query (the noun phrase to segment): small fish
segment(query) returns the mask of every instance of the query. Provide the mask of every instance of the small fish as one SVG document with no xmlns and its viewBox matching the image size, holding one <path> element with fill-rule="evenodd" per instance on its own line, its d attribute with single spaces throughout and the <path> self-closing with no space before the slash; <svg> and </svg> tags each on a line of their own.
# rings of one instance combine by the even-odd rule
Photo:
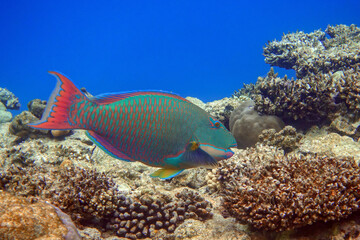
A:
<svg viewBox="0 0 360 240">
<path fill-rule="evenodd" d="M 200 166 L 211 167 L 217 166 L 217 161 L 231 157 L 233 153 L 229 147 L 236 147 L 236 141 L 229 131 L 217 120 L 210 116 L 207 112 L 183 98 L 174 94 L 160 91 L 143 91 L 106 94 L 93 97 L 88 97 L 67 78 L 59 73 L 51 71 L 50 73 L 57 77 L 58 82 L 49 100 L 41 120 L 35 123 L 29 124 L 32 128 L 65 130 L 74 129 L 87 129 L 87 136 L 100 148 L 113 157 L 122 160 L 131 162 L 138 161 L 150 166 L 161 168 L 150 175 L 165 179 L 174 177 L 186 169 Z"/>
</svg>

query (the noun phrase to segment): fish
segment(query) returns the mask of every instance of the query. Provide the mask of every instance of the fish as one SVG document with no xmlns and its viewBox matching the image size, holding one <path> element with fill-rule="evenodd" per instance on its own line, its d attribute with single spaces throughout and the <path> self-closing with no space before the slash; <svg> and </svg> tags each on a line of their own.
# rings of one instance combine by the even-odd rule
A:
<svg viewBox="0 0 360 240">
<path fill-rule="evenodd" d="M 87 95 L 75 86 L 73 82 L 63 75 L 54 71 L 48 71 L 57 78 L 57 84 L 50 97 L 41 119 L 36 122 L 28 124 L 31 128 L 47 130 L 62 130 L 81 129 L 86 130 L 86 135 L 101 149 L 114 158 L 129 162 L 139 162 L 159 169 L 149 176 L 164 179 L 169 179 L 178 175 L 185 169 L 200 167 L 213 168 L 218 165 L 218 161 L 229 158 L 234 154 L 231 148 L 236 146 L 236 141 L 232 134 L 225 128 L 223 124 L 201 108 L 184 98 L 173 93 L 162 91 L 138 91 L 102 94 L 94 97 Z"/>
</svg>

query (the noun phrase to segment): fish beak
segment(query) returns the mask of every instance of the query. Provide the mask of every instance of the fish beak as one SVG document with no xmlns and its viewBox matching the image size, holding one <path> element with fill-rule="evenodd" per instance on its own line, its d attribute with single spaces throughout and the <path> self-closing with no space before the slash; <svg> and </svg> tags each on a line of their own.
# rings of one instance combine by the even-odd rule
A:
<svg viewBox="0 0 360 240">
<path fill-rule="evenodd" d="M 231 157 L 235 154 L 234 153 L 231 149 L 227 149 L 225 152 L 225 154 L 226 158 L 225 156 L 226 159 Z"/>
</svg>

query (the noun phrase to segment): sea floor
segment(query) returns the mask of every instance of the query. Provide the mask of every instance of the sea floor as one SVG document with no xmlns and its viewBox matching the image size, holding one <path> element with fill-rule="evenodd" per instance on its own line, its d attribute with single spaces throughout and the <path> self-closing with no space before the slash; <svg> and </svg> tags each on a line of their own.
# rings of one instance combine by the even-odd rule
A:
<svg viewBox="0 0 360 240">
<path fill-rule="evenodd" d="M 147 239 L 218 239 L 222 240 L 237 239 L 354 239 L 347 236 L 359 236 L 360 223 L 358 215 L 354 214 L 344 220 L 317 224 L 296 230 L 277 233 L 257 230 L 245 224 L 226 214 L 222 205 L 223 196 L 214 183 L 214 175 L 212 169 L 197 168 L 184 171 L 181 175 L 169 180 L 162 180 L 148 176 L 157 169 L 138 163 L 132 163 L 120 161 L 109 156 L 89 141 L 83 130 L 74 130 L 70 135 L 61 137 L 52 137 L 48 135 L 25 139 L 9 134 L 9 123 L 2 123 L 0 127 L 0 189 L 19 197 L 31 198 L 33 202 L 42 202 L 46 201 L 58 207 L 72 218 L 79 234 L 84 239 L 125 239 L 116 230 L 121 228 L 121 223 L 117 224 L 109 216 L 95 209 L 92 216 L 90 212 L 79 210 L 79 207 L 67 208 L 64 202 L 69 200 L 65 190 L 53 189 L 57 186 L 64 186 L 59 178 L 66 176 L 71 180 L 66 171 L 74 173 L 80 169 L 86 169 L 84 177 L 95 172 L 103 175 L 97 178 L 91 175 L 92 179 L 109 179 L 114 185 L 110 184 L 112 191 L 118 193 L 134 202 L 138 201 L 142 203 L 144 196 L 148 196 L 152 199 L 162 199 L 167 205 L 176 200 L 175 204 L 193 204 L 197 207 L 196 202 L 206 202 L 206 207 L 202 207 L 203 217 L 199 214 L 178 219 L 173 229 L 159 223 Z M 360 144 L 349 137 L 326 131 L 315 127 L 304 136 L 297 151 L 303 152 L 324 153 L 330 156 L 338 157 L 351 156 L 359 163 L 360 157 Z M 17 233 L 26 237 L 26 223 L 15 223 L 16 219 L 7 218 L 9 225 L 1 224 L 0 235 L 15 239 Z M 29 182 L 34 181 L 37 185 L 40 177 L 44 178 L 43 182 L 54 186 L 44 186 L 30 190 L 26 187 L 33 186 Z M 37 239 L 58 239 L 45 236 L 56 236 L 45 232 L 44 238 Z M 80 193 L 87 193 L 86 185 L 82 185 Z M 195 202 L 186 202 L 186 196 L 190 196 Z M 90 221 L 91 217 L 100 221 L 109 221 L 109 223 Z M 13 166 L 21 167 L 22 171 L 16 170 Z M 126 236 L 132 238 L 137 238 L 135 234 Z M 73 183 L 68 186 L 80 187 Z M 12 176 L 7 169 L 12 168 Z M 89 183 L 89 189 L 95 187 Z M 74 236 L 66 239 L 77 239 Z M 20 227 L 15 224 L 25 224 Z M 17 171 L 24 174 L 17 175 Z M 141 231 L 134 229 L 135 233 Z M 112 199 L 112 204 L 117 203 Z"/>
</svg>

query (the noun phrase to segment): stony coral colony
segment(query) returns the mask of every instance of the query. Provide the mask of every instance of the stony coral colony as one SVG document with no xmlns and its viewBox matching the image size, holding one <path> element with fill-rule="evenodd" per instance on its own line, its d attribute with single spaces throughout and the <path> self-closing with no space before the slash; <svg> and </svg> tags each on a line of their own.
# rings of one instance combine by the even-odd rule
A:
<svg viewBox="0 0 360 240">
<path fill-rule="evenodd" d="M 220 190 L 224 197 L 224 207 L 230 214 L 242 222 L 250 224 L 259 229 L 280 231 L 289 230 L 312 224 L 318 221 L 326 222 L 343 218 L 358 210 L 360 206 L 360 169 L 353 159 L 340 159 L 310 154 L 290 154 L 284 155 L 283 150 L 274 147 L 258 144 L 257 146 L 240 152 L 236 157 L 229 161 L 224 161 L 216 173 L 221 185 Z"/>
<path fill-rule="evenodd" d="M 298 151 L 302 135 L 293 127 L 288 126 L 277 133 L 271 130 L 264 131 L 258 137 L 262 143 L 244 150 L 239 150 L 232 158 L 220 163 L 220 167 L 209 174 L 208 178 L 211 183 L 208 187 L 209 198 L 222 197 L 221 208 L 225 208 L 225 215 L 229 215 L 241 222 L 266 231 L 284 231 L 298 228 L 316 223 L 342 219 L 359 210 L 360 205 L 360 168 L 353 158 L 337 157 Z M 111 177 L 97 171 L 66 165 L 67 160 L 91 161 L 89 147 L 83 147 L 80 152 L 65 148 L 59 150 L 59 155 L 45 167 L 40 167 L 35 158 L 30 156 L 37 150 L 21 151 L 20 145 L 2 151 L 13 165 L 0 171 L 0 189 L 23 196 L 47 199 L 69 214 L 78 227 L 85 226 L 96 227 L 103 232 L 132 239 L 153 237 L 160 231 L 171 233 L 184 221 L 191 218 L 203 221 L 212 218 L 214 212 L 220 211 L 211 204 L 195 189 L 175 189 L 175 194 L 169 196 L 158 190 L 152 192 L 126 193 L 119 190 Z M 229 127 L 229 116 L 241 99 L 250 99 L 243 96 L 249 96 L 255 103 L 255 110 L 261 114 L 274 115 L 288 124 L 302 123 L 323 125 L 342 117 L 352 124 L 360 121 L 360 29 L 355 26 L 330 26 L 323 32 L 319 30 L 309 34 L 299 32 L 284 35 L 281 41 L 270 42 L 264 49 L 265 61 L 271 65 L 295 70 L 298 79 L 281 78 L 271 69 L 267 76 L 259 79 L 255 85 L 247 85 L 235 94 L 236 98 L 228 99 L 227 104 L 207 105 L 206 110 L 220 118 L 225 125 Z M 44 107 L 44 102 L 38 101 L 29 105 L 29 111 L 17 116 L 10 125 L 10 132 L 20 136 L 16 143 L 23 141 L 26 136 L 35 136 L 49 137 L 49 133 L 36 131 L 26 127 L 25 123 L 40 117 Z M 356 140 L 360 134 L 356 125 L 355 130 L 347 135 Z M 48 152 L 48 147 L 42 144 L 38 151 L 44 153 Z M 216 190 L 216 194 L 211 194 L 210 187 Z M 42 140 L 33 140 L 35 146 Z M 61 167 L 55 166 L 62 161 Z"/>
<path fill-rule="evenodd" d="M 202 197 L 198 193 L 188 189 L 184 189 L 176 193 L 174 199 L 160 193 L 156 194 L 150 194 L 130 195 L 117 190 L 115 183 L 103 173 L 92 170 L 87 170 L 72 166 L 64 168 L 54 168 L 52 169 L 34 166 L 26 167 L 13 166 L 0 173 L 0 188 L 19 195 L 47 199 L 68 213 L 75 222 L 80 226 L 93 226 L 105 232 L 111 232 L 119 236 L 134 239 L 153 237 L 157 231 L 164 230 L 170 233 L 174 232 L 176 227 L 187 219 L 205 220 L 212 217 L 211 204 Z"/>
</svg>

